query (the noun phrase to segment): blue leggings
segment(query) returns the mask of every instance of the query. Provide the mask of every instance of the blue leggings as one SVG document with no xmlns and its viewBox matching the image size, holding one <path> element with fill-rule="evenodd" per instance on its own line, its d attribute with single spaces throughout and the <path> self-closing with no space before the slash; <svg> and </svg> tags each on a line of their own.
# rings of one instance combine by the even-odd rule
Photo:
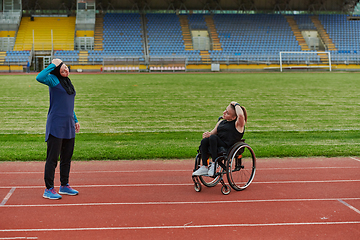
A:
<svg viewBox="0 0 360 240">
<path fill-rule="evenodd" d="M 225 147 L 226 149 L 227 145 L 216 135 L 211 135 L 210 137 L 202 139 L 200 147 L 199 147 L 201 155 L 203 165 L 206 166 L 208 165 L 207 162 L 209 156 L 211 156 L 213 161 L 217 158 L 218 150 L 219 147 Z"/>
</svg>

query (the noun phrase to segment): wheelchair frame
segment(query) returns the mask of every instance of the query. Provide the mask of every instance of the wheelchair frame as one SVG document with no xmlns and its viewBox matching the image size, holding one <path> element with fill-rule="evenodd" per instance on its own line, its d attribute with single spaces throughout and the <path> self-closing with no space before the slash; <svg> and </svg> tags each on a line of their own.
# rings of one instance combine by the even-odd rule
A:
<svg viewBox="0 0 360 240">
<path fill-rule="evenodd" d="M 212 187 L 216 186 L 220 182 L 222 185 L 221 191 L 224 195 L 228 195 L 231 191 L 231 187 L 232 188 L 237 191 L 241 191 L 245 189 L 250 185 L 254 178 L 256 170 L 256 159 L 255 154 L 251 147 L 243 139 L 235 144 L 226 151 L 225 149 L 219 151 L 218 156 L 212 164 L 215 163 L 217 167 L 215 168 L 213 176 L 206 175 L 200 176 L 192 176 L 195 191 L 200 192 L 201 190 L 201 183 L 207 187 Z M 201 163 L 201 155 L 199 149 L 195 159 L 195 165 L 193 171 L 194 172 L 200 167 Z M 245 160 L 242 155 L 246 149 L 251 156 L 247 156 Z M 230 186 L 226 185 L 223 178 L 223 174 L 226 174 L 228 182 Z M 219 168 L 219 171 L 216 169 Z"/>
</svg>

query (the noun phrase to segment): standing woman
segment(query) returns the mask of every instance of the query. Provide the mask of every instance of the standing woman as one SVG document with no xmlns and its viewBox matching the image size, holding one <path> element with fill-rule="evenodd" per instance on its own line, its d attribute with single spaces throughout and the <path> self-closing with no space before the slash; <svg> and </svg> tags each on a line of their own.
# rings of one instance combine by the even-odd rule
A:
<svg viewBox="0 0 360 240">
<path fill-rule="evenodd" d="M 37 75 L 36 80 L 39 82 L 49 86 L 50 104 L 47 119 L 45 140 L 47 143 L 47 153 L 44 176 L 46 188 L 43 195 L 44 198 L 53 199 L 61 199 L 61 195 L 57 193 L 54 188 L 54 180 L 55 172 L 60 154 L 60 180 L 61 184 L 59 192 L 60 194 L 77 195 L 79 192 L 73 189 L 69 186 L 69 177 L 71 162 L 71 158 L 73 154 L 75 139 L 75 132 L 78 133 L 80 129 L 80 124 L 79 124 L 74 111 L 74 103 L 76 92 L 73 85 L 68 77 L 69 73 L 68 67 L 59 59 L 54 59 L 51 64 Z"/>
</svg>

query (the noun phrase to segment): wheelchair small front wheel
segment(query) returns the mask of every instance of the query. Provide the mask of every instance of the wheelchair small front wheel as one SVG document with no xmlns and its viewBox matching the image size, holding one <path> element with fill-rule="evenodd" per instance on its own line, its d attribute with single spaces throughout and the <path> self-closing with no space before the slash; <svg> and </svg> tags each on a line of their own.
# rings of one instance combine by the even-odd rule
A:
<svg viewBox="0 0 360 240">
<path fill-rule="evenodd" d="M 225 184 L 225 185 L 222 186 L 221 191 L 224 195 L 226 195 L 230 194 L 231 190 L 230 186 L 229 186 Z"/>
<path fill-rule="evenodd" d="M 197 182 L 194 183 L 194 188 L 196 192 L 200 192 L 201 190 L 201 184 Z"/>
</svg>

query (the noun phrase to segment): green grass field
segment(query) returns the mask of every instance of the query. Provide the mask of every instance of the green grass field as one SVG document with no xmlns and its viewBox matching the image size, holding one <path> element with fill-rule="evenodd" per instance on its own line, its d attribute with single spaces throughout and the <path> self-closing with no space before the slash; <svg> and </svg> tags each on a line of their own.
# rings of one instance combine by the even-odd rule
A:
<svg viewBox="0 0 360 240">
<path fill-rule="evenodd" d="M 245 136 L 246 140 L 254 149 L 257 157 L 342 156 L 355 156 L 360 154 L 359 101 L 360 73 L 322 73 L 210 73 L 178 74 L 74 74 L 70 76 L 77 91 L 75 110 L 81 126 L 81 133 L 77 135 L 76 146 L 73 159 L 79 160 L 102 159 L 145 159 L 168 158 L 193 158 L 201 139 L 202 132 L 213 129 L 217 119 L 230 101 L 237 101 L 246 107 L 249 115 Z M 0 75 L 0 139 L 1 143 L 0 160 L 44 160 L 46 152 L 44 134 L 49 101 L 48 87 L 37 82 L 34 75 Z"/>
</svg>

